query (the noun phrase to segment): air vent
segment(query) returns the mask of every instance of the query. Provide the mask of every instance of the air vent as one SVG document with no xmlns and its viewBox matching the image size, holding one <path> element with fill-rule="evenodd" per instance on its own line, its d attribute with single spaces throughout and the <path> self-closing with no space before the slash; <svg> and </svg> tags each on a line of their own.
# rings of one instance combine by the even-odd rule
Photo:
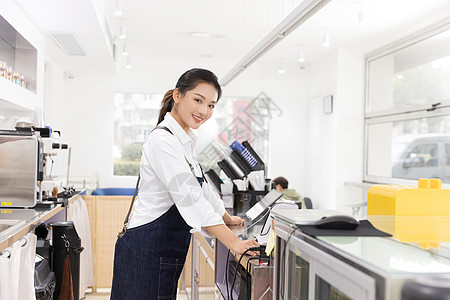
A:
<svg viewBox="0 0 450 300">
<path fill-rule="evenodd" d="M 84 50 L 78 42 L 72 33 L 58 32 L 52 32 L 54 33 L 49 33 L 49 34 L 53 40 L 65 54 L 73 56 L 86 56 L 86 52 Z"/>
</svg>

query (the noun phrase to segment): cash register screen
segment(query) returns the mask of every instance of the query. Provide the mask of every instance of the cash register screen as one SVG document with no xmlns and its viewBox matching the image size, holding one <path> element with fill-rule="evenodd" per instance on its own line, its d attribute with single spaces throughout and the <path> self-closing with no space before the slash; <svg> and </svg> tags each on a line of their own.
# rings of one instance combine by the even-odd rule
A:
<svg viewBox="0 0 450 300">
<path fill-rule="evenodd" d="M 282 197 L 283 193 L 275 189 L 274 189 L 269 192 L 258 202 L 253 206 L 245 213 L 248 218 L 253 221 L 267 209 L 276 201 L 280 198 Z"/>
</svg>

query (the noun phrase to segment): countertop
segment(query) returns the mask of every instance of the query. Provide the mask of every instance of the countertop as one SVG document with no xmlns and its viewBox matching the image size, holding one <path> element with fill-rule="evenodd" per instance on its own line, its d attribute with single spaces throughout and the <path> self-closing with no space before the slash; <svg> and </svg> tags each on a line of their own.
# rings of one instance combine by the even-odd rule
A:
<svg viewBox="0 0 450 300">
<path fill-rule="evenodd" d="M 10 208 L 12 209 L 2 208 L 0 211 L 0 251 L 4 250 L 27 234 L 39 225 L 40 222 L 49 219 L 57 214 L 65 208 L 60 204 L 49 204 L 51 205 L 39 206 L 38 205 L 34 208 L 28 208 L 24 209 L 18 208 Z M 68 199 L 68 203 L 73 202 L 82 193 L 79 193 Z"/>
</svg>

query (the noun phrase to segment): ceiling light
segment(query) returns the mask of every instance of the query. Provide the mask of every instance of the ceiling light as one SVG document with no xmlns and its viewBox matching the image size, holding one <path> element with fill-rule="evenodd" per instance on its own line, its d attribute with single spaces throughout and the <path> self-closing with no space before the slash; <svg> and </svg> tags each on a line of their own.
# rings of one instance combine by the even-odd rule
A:
<svg viewBox="0 0 450 300">
<path fill-rule="evenodd" d="M 304 53 L 302 49 L 299 50 L 298 60 L 296 60 L 300 63 L 305 62 L 305 60 Z"/>
<path fill-rule="evenodd" d="M 120 25 L 119 36 L 118 35 L 119 39 L 123 39 L 122 40 L 127 38 L 125 25 L 123 24 Z"/>
<path fill-rule="evenodd" d="M 361 2 L 359 7 L 358 16 L 358 24 L 361 25 L 364 23 L 364 15 L 362 2 Z"/>
<path fill-rule="evenodd" d="M 128 56 L 129 54 L 126 44 L 126 43 L 123 44 L 122 55 L 124 56 Z"/>
<path fill-rule="evenodd" d="M 284 74 L 285 72 L 285 68 L 284 70 L 282 59 L 280 58 L 279 66 L 278 70 L 278 74 Z"/>
<path fill-rule="evenodd" d="M 131 61 L 131 57 L 129 56 L 128 55 L 125 67 L 128 69 L 131 69 L 132 67 Z"/>
<path fill-rule="evenodd" d="M 121 0 L 115 0 L 114 15 L 117 16 L 121 16 L 122 14 L 122 9 Z"/>
<path fill-rule="evenodd" d="M 211 37 L 211 34 L 206 32 L 191 32 L 190 35 L 191 37 L 198 38 L 207 38 Z"/>
<path fill-rule="evenodd" d="M 221 85 L 225 86 L 247 68 L 260 57 L 266 53 L 284 38 L 294 31 L 298 27 L 306 21 L 324 6 L 332 0 L 304 0 L 283 20 L 251 50 L 220 80 Z"/>
<path fill-rule="evenodd" d="M 323 38 L 322 47 L 328 48 L 329 46 L 330 48 L 330 38 L 328 30 L 324 35 Z"/>
</svg>

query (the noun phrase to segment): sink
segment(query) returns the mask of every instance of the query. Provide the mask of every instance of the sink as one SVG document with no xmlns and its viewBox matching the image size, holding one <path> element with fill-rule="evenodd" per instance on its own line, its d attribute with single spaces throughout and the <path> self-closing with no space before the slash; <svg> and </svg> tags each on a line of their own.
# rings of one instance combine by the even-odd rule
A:
<svg viewBox="0 0 450 300">
<path fill-rule="evenodd" d="M 25 224 L 26 222 L 25 220 L 13 219 L 0 219 L 0 240 L 4 239 L 2 238 L 7 238 L 10 233 L 12 233 L 21 226 Z"/>
</svg>

